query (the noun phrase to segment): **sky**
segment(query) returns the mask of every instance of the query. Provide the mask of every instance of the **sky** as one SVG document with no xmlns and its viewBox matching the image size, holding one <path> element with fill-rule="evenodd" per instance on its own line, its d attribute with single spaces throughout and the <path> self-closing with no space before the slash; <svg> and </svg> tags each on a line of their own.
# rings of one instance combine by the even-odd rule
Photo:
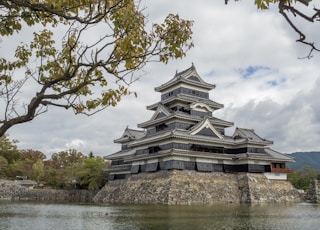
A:
<svg viewBox="0 0 320 230">
<path fill-rule="evenodd" d="M 179 14 L 182 18 L 194 21 L 193 30 L 193 38 L 194 46 L 183 59 L 171 61 L 167 64 L 159 63 L 151 63 L 145 67 L 143 76 L 129 88 L 138 94 L 137 98 L 132 95 L 123 98 L 118 106 L 109 108 L 93 116 L 75 115 L 70 111 L 59 108 L 49 108 L 49 111 L 30 122 L 13 127 L 8 132 L 10 139 L 18 139 L 18 149 L 32 149 L 41 151 L 50 157 L 52 153 L 70 149 L 75 149 L 85 154 L 92 152 L 95 155 L 104 156 L 120 150 L 120 146 L 112 141 L 121 136 L 126 127 L 135 129 L 139 123 L 149 120 L 154 112 L 146 110 L 146 106 L 160 101 L 160 93 L 155 93 L 154 88 L 170 80 L 177 71 L 182 71 L 194 64 L 198 73 L 205 81 L 216 85 L 215 89 L 210 92 L 210 99 L 223 104 L 225 108 L 212 113 L 215 117 L 234 122 L 235 126 L 225 131 L 231 135 L 236 127 L 254 129 L 257 134 L 274 142 L 272 148 L 284 153 L 290 153 L 300 151 L 320 151 L 320 108 L 319 104 L 320 92 L 320 76 L 319 65 L 320 53 L 314 53 L 314 57 L 310 59 L 300 59 L 308 54 L 309 48 L 295 42 L 298 37 L 288 25 L 275 7 L 263 11 L 257 10 L 252 1 L 231 1 L 226 6 L 223 0 L 212 1 L 208 0 L 188 1 L 182 0 L 168 1 L 170 0 L 154 1 L 142 0 L 141 6 L 146 7 L 145 11 L 149 22 L 160 22 L 170 13 Z M 306 32 L 310 38 L 319 39 L 313 25 L 298 23 Z M 89 36 L 98 36 L 98 32 Z M 3 43 L 7 42 L 2 37 Z"/>
</svg>

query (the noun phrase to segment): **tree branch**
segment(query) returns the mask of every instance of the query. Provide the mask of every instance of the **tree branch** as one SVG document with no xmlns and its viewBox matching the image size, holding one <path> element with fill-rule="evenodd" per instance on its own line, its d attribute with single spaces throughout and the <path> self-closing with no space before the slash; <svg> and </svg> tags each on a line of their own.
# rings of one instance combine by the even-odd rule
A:
<svg viewBox="0 0 320 230">
<path fill-rule="evenodd" d="M 297 40 L 296 41 L 306 45 L 310 47 L 310 50 L 308 54 L 305 58 L 311 58 L 312 56 L 312 52 L 315 51 L 320 51 L 313 42 L 310 42 L 306 41 L 306 36 L 292 21 L 288 16 L 285 11 L 288 11 L 292 13 L 296 16 L 297 15 L 306 20 L 313 23 L 316 18 L 319 18 L 320 14 L 320 13 L 319 9 L 312 17 L 309 17 L 303 13 L 293 7 L 285 0 L 280 0 L 279 2 L 278 9 L 279 7 L 279 12 L 285 19 L 292 29 L 299 35 L 299 39 Z M 304 0 L 306 1 L 301 0 L 303 3 L 309 5 L 306 3 L 310 0 Z"/>
<path fill-rule="evenodd" d="M 43 1 L 0 0 L 0 6 L 5 9 L 3 17 L 0 16 L 0 29 L 0 35 L 9 36 L 25 27 L 36 25 L 45 28 L 39 33 L 35 33 L 32 41 L 16 52 L 22 64 L 18 63 L 12 66 L 12 62 L 7 62 L 5 58 L 0 60 L 0 75 L 9 67 L 15 69 L 26 68 L 25 73 L 29 75 L 36 85 L 33 85 L 35 94 L 27 103 L 23 102 L 24 115 L 6 116 L 0 123 L 0 136 L 4 134 L 8 129 L 14 125 L 30 121 L 40 114 L 47 111 L 49 106 L 61 107 L 67 109 L 73 109 L 75 113 L 93 114 L 110 106 L 115 106 L 123 96 L 132 93 L 127 89 L 137 78 L 134 74 L 149 62 L 156 59 L 166 63 L 170 59 L 181 58 L 192 45 L 191 38 L 192 34 L 191 27 L 193 22 L 181 19 L 176 15 L 169 15 L 162 25 L 154 25 L 155 29 L 150 32 L 146 32 L 145 17 L 136 7 L 136 1 L 132 0 L 100 1 L 96 0 L 70 1 L 65 1 L 63 6 L 57 5 L 60 1 L 49 0 Z M 56 40 L 59 33 L 54 33 L 60 23 L 64 29 L 68 26 L 66 33 L 60 37 L 62 46 L 59 50 L 56 46 Z M 90 29 L 98 25 L 103 26 L 98 36 L 92 36 L 88 40 L 86 35 L 90 33 Z M 12 106 L 11 111 L 16 111 L 16 105 L 13 103 L 18 94 L 11 94 L 10 102 Z M 7 85 L 13 87 L 19 76 L 13 76 L 12 81 Z M 116 87 L 107 85 L 109 81 L 116 82 Z M 51 23 L 52 27 L 46 28 L 47 24 Z M 17 88 L 16 92 L 20 92 L 21 88 Z M 92 43 L 90 39 L 96 39 Z M 37 59 L 31 61 L 31 57 Z M 0 89 L 0 95 L 4 95 Z"/>
</svg>

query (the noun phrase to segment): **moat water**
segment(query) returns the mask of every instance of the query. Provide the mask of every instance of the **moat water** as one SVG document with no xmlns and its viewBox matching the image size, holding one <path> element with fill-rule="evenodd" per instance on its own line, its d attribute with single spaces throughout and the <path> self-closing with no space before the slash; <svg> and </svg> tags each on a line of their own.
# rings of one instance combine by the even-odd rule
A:
<svg viewBox="0 0 320 230">
<path fill-rule="evenodd" d="M 130 230 L 141 229 L 181 229 L 185 230 L 192 229 L 254 229 L 291 230 L 295 229 L 299 230 L 320 229 L 320 205 L 303 203 L 295 204 L 274 204 L 252 205 L 235 205 L 231 204 L 225 205 L 203 206 L 178 206 L 156 205 L 103 205 L 81 204 L 54 204 L 10 202 L 0 202 L 0 229 L 11 230 L 19 230 L 23 229 L 38 230 L 52 230 L 75 229 L 91 230 L 92 229 L 126 229 Z"/>
</svg>

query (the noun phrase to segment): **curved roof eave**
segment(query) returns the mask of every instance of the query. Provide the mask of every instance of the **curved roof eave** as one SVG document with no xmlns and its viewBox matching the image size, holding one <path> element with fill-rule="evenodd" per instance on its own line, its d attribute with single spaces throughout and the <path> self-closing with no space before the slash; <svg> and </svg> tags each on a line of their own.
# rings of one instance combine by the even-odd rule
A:
<svg viewBox="0 0 320 230">
<path fill-rule="evenodd" d="M 155 91 L 157 92 L 161 92 L 161 91 L 180 83 L 181 82 L 200 87 L 210 90 L 215 88 L 215 85 L 213 84 L 208 83 L 203 80 L 197 72 L 195 67 L 193 63 L 192 66 L 189 68 L 180 72 L 177 72 L 172 79 L 171 79 L 167 82 L 157 87 L 155 87 Z M 193 76 L 197 76 L 195 77 L 200 81 L 196 81 L 190 80 L 188 78 Z"/>
<path fill-rule="evenodd" d="M 195 102 L 200 102 L 206 104 L 215 110 L 224 108 L 224 105 L 216 102 L 209 99 L 205 99 L 205 98 L 200 99 L 197 97 L 192 96 L 190 95 L 178 94 L 176 95 L 168 98 L 160 102 L 155 103 L 146 107 L 149 110 L 154 110 L 158 108 L 159 104 L 160 103 L 165 104 L 169 103 L 173 101 L 181 101 L 194 103 Z"/>
</svg>

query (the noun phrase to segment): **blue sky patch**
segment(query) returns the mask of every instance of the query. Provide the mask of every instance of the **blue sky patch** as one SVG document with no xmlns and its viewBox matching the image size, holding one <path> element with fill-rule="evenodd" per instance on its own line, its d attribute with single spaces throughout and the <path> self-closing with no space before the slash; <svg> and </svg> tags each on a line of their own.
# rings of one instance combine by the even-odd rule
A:
<svg viewBox="0 0 320 230">
<path fill-rule="evenodd" d="M 286 82 L 286 78 L 280 78 L 282 79 L 275 80 L 271 80 L 266 82 L 269 86 L 273 87 L 281 85 Z"/>
<path fill-rule="evenodd" d="M 270 68 L 266 66 L 249 66 L 245 69 L 238 69 L 238 71 L 244 79 L 250 79 L 252 75 L 261 70 L 269 70 Z"/>
<path fill-rule="evenodd" d="M 275 80 L 271 80 L 273 81 L 268 81 L 267 84 L 271 86 L 277 86 L 278 84 L 279 83 Z"/>
</svg>

